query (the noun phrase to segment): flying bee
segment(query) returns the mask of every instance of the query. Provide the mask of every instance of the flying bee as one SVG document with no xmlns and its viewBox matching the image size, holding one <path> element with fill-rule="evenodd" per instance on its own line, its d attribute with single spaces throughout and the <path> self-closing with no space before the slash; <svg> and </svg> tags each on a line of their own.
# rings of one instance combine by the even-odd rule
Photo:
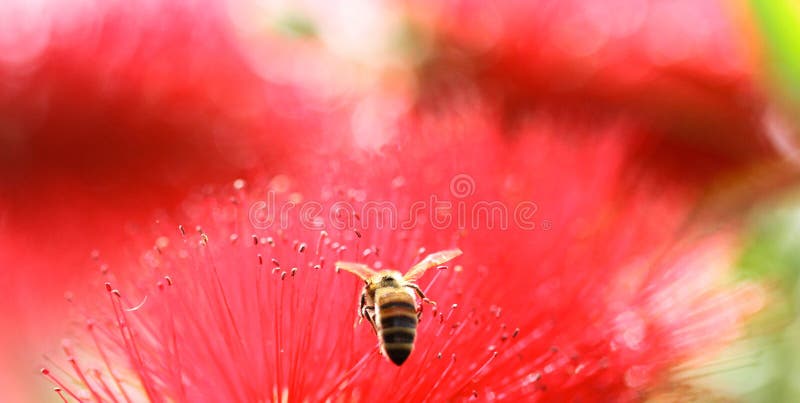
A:
<svg viewBox="0 0 800 403">
<path fill-rule="evenodd" d="M 412 351 L 420 312 L 417 308 L 415 293 L 424 302 L 436 305 L 433 301 L 429 300 L 415 282 L 429 269 L 449 261 L 462 254 L 460 249 L 451 249 L 430 254 L 421 261 L 410 268 L 405 275 L 393 270 L 383 270 L 377 271 L 364 264 L 347 262 L 337 262 L 335 267 L 359 276 L 365 283 L 360 299 L 359 315 L 371 324 L 378 337 L 382 354 L 398 366 L 406 360 Z"/>
</svg>

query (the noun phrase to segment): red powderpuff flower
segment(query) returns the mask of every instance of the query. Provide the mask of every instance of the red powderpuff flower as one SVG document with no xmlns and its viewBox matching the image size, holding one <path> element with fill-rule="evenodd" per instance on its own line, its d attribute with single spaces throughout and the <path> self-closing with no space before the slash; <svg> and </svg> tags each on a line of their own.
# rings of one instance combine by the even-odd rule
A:
<svg viewBox="0 0 800 403">
<path fill-rule="evenodd" d="M 155 1 L 133 8 L 125 2 L 89 2 L 77 11 L 72 4 L 46 1 L 43 14 L 33 3 L 13 1 L 0 8 L 0 18 L 16 20 L 0 29 L 4 54 L 0 59 L 0 115 L 9 134 L 5 136 L 0 168 L 13 174 L 13 184 L 49 181 L 54 176 L 90 183 L 88 191 L 124 192 L 133 184 L 147 186 L 170 195 L 190 184 L 205 183 L 267 167 L 277 160 L 286 160 L 302 140 L 284 134 L 302 131 L 312 138 L 319 130 L 320 114 L 307 118 L 317 106 L 311 96 L 303 97 L 303 89 L 274 84 L 253 72 L 240 54 L 223 6 L 212 1 Z"/>
<path fill-rule="evenodd" d="M 105 273 L 105 305 L 77 304 L 87 326 L 63 346 L 68 361 L 53 358 L 42 371 L 65 401 L 329 401 L 570 400 L 626 401 L 639 399 L 668 376 L 671 368 L 715 349 L 737 334 L 741 318 L 760 305 L 753 288 L 724 285 L 724 243 L 718 238 L 688 238 L 675 242 L 688 212 L 680 194 L 664 189 L 633 188 L 620 180 L 626 149 L 617 136 L 624 124 L 592 130 L 594 136 L 563 136 L 588 129 L 555 123 L 544 117 L 529 122 L 519 148 L 499 143 L 492 124 L 459 115 L 456 119 L 409 123 L 405 129 L 416 135 L 391 142 L 377 154 L 319 155 L 309 171 L 253 184 L 238 180 L 230 188 L 210 189 L 187 202 L 181 217 L 159 217 L 149 234 L 143 232 L 128 243 L 146 251 L 126 268 Z M 422 290 L 438 304 L 435 309 L 425 307 L 412 354 L 399 368 L 380 356 L 375 336 L 366 324 L 356 325 L 362 280 L 333 268 L 339 259 L 403 271 L 429 252 L 459 246 L 465 254 L 421 279 Z M 452 136 L 436 135 L 446 129 Z"/>
<path fill-rule="evenodd" d="M 761 121 L 766 108 L 766 96 L 756 77 L 758 68 L 746 37 L 745 24 L 732 3 L 713 0 L 617 0 L 605 2 L 574 0 L 509 1 L 489 4 L 480 1 L 465 0 L 433 2 L 400 2 L 409 5 L 409 12 L 430 38 L 430 58 L 420 68 L 422 105 L 427 108 L 454 98 L 470 98 L 476 95 L 491 101 L 506 118 L 510 128 L 532 111 L 544 108 L 597 115 L 628 115 L 643 125 L 651 137 L 642 149 L 641 163 L 668 171 L 685 183 L 687 175 L 693 179 L 690 184 L 704 186 L 718 178 L 776 158 L 778 154 L 765 135 Z"/>
<path fill-rule="evenodd" d="M 6 298 L 0 309 L 0 373 L 4 390 L 20 387 L 26 352 L 38 339 L 57 332 L 54 318 L 60 317 L 64 290 L 78 291 L 93 268 L 89 263 L 89 250 L 98 249 L 111 267 L 122 258 L 114 246 L 125 241 L 136 224 L 147 220 L 157 208 L 170 211 L 194 189 L 208 183 L 220 183 L 255 171 L 267 173 L 288 169 L 305 148 L 318 147 L 317 137 L 335 131 L 334 117 L 305 89 L 274 83 L 251 70 L 232 35 L 225 5 L 217 1 L 159 0 L 142 2 L 108 1 L 9 0 L 0 2 L 0 227 L 6 236 L 0 246 L 1 282 L 7 286 Z M 119 223 L 119 231 L 107 231 L 109 222 Z"/>
<path fill-rule="evenodd" d="M 3 263 L 26 268 L 2 273 L 4 283 L 18 284 L 19 294 L 9 299 L 26 301 L 35 281 L 44 301 L 60 298 L 65 282 L 81 277 L 89 266 L 81 264 L 89 248 L 105 248 L 126 239 L 122 232 L 111 234 L 104 231 L 107 221 L 143 221 L 157 208 L 171 209 L 194 188 L 250 173 L 286 169 L 305 147 L 313 147 L 326 115 L 305 89 L 275 85 L 251 71 L 231 36 L 225 6 L 213 1 L 151 1 L 133 6 L 124 1 L 42 2 L 11 0 L 0 5 L 0 172 L 0 203 L 4 230 L 15 234 L 11 243 L 0 246 Z M 19 317 L 19 307 L 13 302 L 2 307 L 2 318 Z M 59 256 L 72 270 L 61 270 L 42 256 Z"/>
<path fill-rule="evenodd" d="M 253 72 L 241 56 L 231 32 L 224 5 L 211 1 L 153 1 L 134 6 L 122 1 L 68 3 L 51 0 L 36 2 L 13 0 L 0 5 L 0 159 L 0 208 L 7 212 L 5 223 L 31 246 L 45 224 L 55 232 L 69 232 L 80 220 L 81 236 L 101 232 L 109 216 L 134 220 L 149 217 L 155 208 L 170 208 L 194 188 L 254 172 L 269 172 L 276 167 L 286 170 L 305 147 L 313 147 L 327 116 L 305 89 L 273 84 Z M 55 236 L 54 242 L 38 246 L 53 249 L 53 253 L 71 253 L 76 236 L 68 241 Z M 70 214 L 78 210 L 94 212 L 77 220 Z M 101 235 L 87 241 L 102 244 Z M 21 259 L 30 263 L 36 254 Z"/>
</svg>

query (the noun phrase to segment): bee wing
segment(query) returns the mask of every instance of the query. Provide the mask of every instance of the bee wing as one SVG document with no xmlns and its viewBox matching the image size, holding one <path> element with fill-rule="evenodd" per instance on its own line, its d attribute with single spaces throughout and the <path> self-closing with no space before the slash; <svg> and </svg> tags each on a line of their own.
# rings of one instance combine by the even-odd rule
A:
<svg viewBox="0 0 800 403">
<path fill-rule="evenodd" d="M 423 274 L 430 268 L 440 265 L 449 261 L 462 254 L 461 249 L 452 249 L 448 250 L 445 250 L 430 254 L 421 261 L 410 268 L 404 276 L 404 279 L 409 282 L 413 282 L 422 277 Z"/>
<path fill-rule="evenodd" d="M 365 264 L 349 262 L 336 262 L 335 267 L 339 269 L 347 271 L 358 276 L 363 280 L 367 280 L 378 272 L 375 271 Z"/>
</svg>

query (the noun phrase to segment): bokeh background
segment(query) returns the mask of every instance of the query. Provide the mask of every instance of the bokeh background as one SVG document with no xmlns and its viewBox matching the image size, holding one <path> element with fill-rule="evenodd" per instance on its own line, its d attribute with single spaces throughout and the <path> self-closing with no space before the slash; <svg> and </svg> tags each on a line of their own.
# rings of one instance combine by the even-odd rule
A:
<svg viewBox="0 0 800 403">
<path fill-rule="evenodd" d="M 746 336 L 704 365 L 679 375 L 693 387 L 735 400 L 759 402 L 800 401 L 800 277 L 800 137 L 800 4 L 792 0 L 547 0 L 495 2 L 471 1 L 177 1 L 7 0 L 0 3 L 0 286 L 0 389 L 6 402 L 48 401 L 54 397 L 37 372 L 43 358 L 41 348 L 69 333 L 71 298 L 92 286 L 88 277 L 131 258 L 121 246 L 149 220 L 180 207 L 184 198 L 208 184 L 226 183 L 232 178 L 281 173 L 304 165 L 311 150 L 345 148 L 379 149 L 396 134 L 397 123 L 411 114 L 446 115 L 454 109 L 480 107 L 502 122 L 502 136 L 513 142 L 527 118 L 543 111 L 566 121 L 599 126 L 622 122 L 635 150 L 630 165 L 631 182 L 645 174 L 697 203 L 695 219 L 712 229 L 721 226 L 738 228 L 736 276 L 765 284 L 770 293 L 769 305 L 748 323 Z"/>
</svg>

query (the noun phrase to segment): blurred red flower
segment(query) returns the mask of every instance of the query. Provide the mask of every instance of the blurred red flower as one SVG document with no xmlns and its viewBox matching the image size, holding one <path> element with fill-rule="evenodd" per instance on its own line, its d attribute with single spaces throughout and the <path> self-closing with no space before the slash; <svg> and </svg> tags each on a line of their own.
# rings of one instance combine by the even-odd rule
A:
<svg viewBox="0 0 800 403">
<path fill-rule="evenodd" d="M 78 305 L 89 328 L 64 345 L 69 365 L 55 357 L 43 371 L 66 400 L 283 401 L 366 400 L 396 401 L 495 400 L 637 400 L 668 377 L 670 369 L 718 347 L 737 334 L 741 319 L 759 307 L 756 288 L 724 286 L 726 249 L 721 238 L 697 238 L 683 230 L 688 209 L 680 191 L 661 188 L 657 198 L 645 182 L 633 187 L 621 178 L 628 149 L 619 134 L 631 129 L 621 124 L 590 128 L 541 115 L 525 124 L 525 135 L 513 147 L 499 140 L 498 127 L 476 113 L 405 120 L 398 137 L 377 153 L 313 154 L 307 171 L 205 192 L 186 203 L 182 214 L 160 218 L 151 231 L 134 234 L 126 245 L 142 245 L 143 255 L 129 260 L 129 267 L 105 273 L 107 308 L 84 302 Z M 380 357 L 368 325 L 355 326 L 361 281 L 347 274 L 334 272 L 334 261 L 345 260 L 404 270 L 427 252 L 456 246 L 464 250 L 464 256 L 420 281 L 427 295 L 438 302 L 437 311 L 425 311 L 413 354 L 400 369 Z"/>
<path fill-rule="evenodd" d="M 153 1 L 133 4 L 122 1 L 90 1 L 78 2 L 10 0 L 0 5 L 0 224 L 5 239 L 0 244 L 0 264 L 8 269 L 0 273 L 0 283 L 7 285 L 6 302 L 0 308 L 0 340 L 5 358 L 0 365 L 1 379 L 14 379 L 21 366 L 29 365 L 31 345 L 58 325 L 65 290 L 75 291 L 97 267 L 91 264 L 90 251 L 98 248 L 113 267 L 120 245 L 158 210 L 172 211 L 189 194 L 201 186 L 256 172 L 264 174 L 287 168 L 303 158 L 304 150 L 318 147 L 320 137 L 339 134 L 325 120 L 337 112 L 324 109 L 307 88 L 270 82 L 250 69 L 232 35 L 224 6 L 216 1 Z M 5 391 L 21 385 L 11 381 Z"/>
<path fill-rule="evenodd" d="M 479 1 L 463 0 L 431 2 L 405 2 L 419 35 L 429 41 L 428 59 L 419 66 L 421 108 L 435 108 L 459 98 L 491 103 L 507 121 L 506 136 L 515 134 L 514 127 L 530 114 L 543 109 L 564 113 L 565 120 L 577 114 L 593 117 L 624 115 L 638 123 L 647 134 L 634 161 L 658 172 L 671 181 L 703 188 L 778 158 L 778 153 L 763 132 L 762 120 L 768 98 L 755 77 L 759 69 L 755 46 L 746 36 L 747 23 L 736 3 L 713 0 L 618 0 L 602 2 L 578 0 L 556 1 L 550 0 L 497 2 L 489 4 Z"/>
<path fill-rule="evenodd" d="M 87 251 L 71 245 L 83 239 L 100 244 L 109 237 L 112 245 L 121 239 L 104 231 L 109 221 L 149 219 L 154 209 L 169 208 L 195 188 L 257 171 L 261 174 L 287 168 L 302 158 L 304 149 L 317 147 L 319 137 L 333 133 L 332 126 L 323 131 L 324 113 L 307 90 L 268 82 L 251 71 L 239 52 L 220 4 L 205 1 L 155 2 L 133 6 L 125 2 L 88 2 L 81 7 L 50 0 L 41 5 L 13 0 L 0 7 L 0 17 L 8 21 L 0 31 L 3 53 L 0 59 L 0 168 L 4 180 L 0 184 L 6 227 L 17 234 L 19 245 L 11 250 L 27 247 L 49 256 L 74 251 L 83 258 Z M 49 269 L 49 275 L 78 275 L 75 271 Z M 42 243 L 43 231 L 62 234 Z"/>
</svg>

